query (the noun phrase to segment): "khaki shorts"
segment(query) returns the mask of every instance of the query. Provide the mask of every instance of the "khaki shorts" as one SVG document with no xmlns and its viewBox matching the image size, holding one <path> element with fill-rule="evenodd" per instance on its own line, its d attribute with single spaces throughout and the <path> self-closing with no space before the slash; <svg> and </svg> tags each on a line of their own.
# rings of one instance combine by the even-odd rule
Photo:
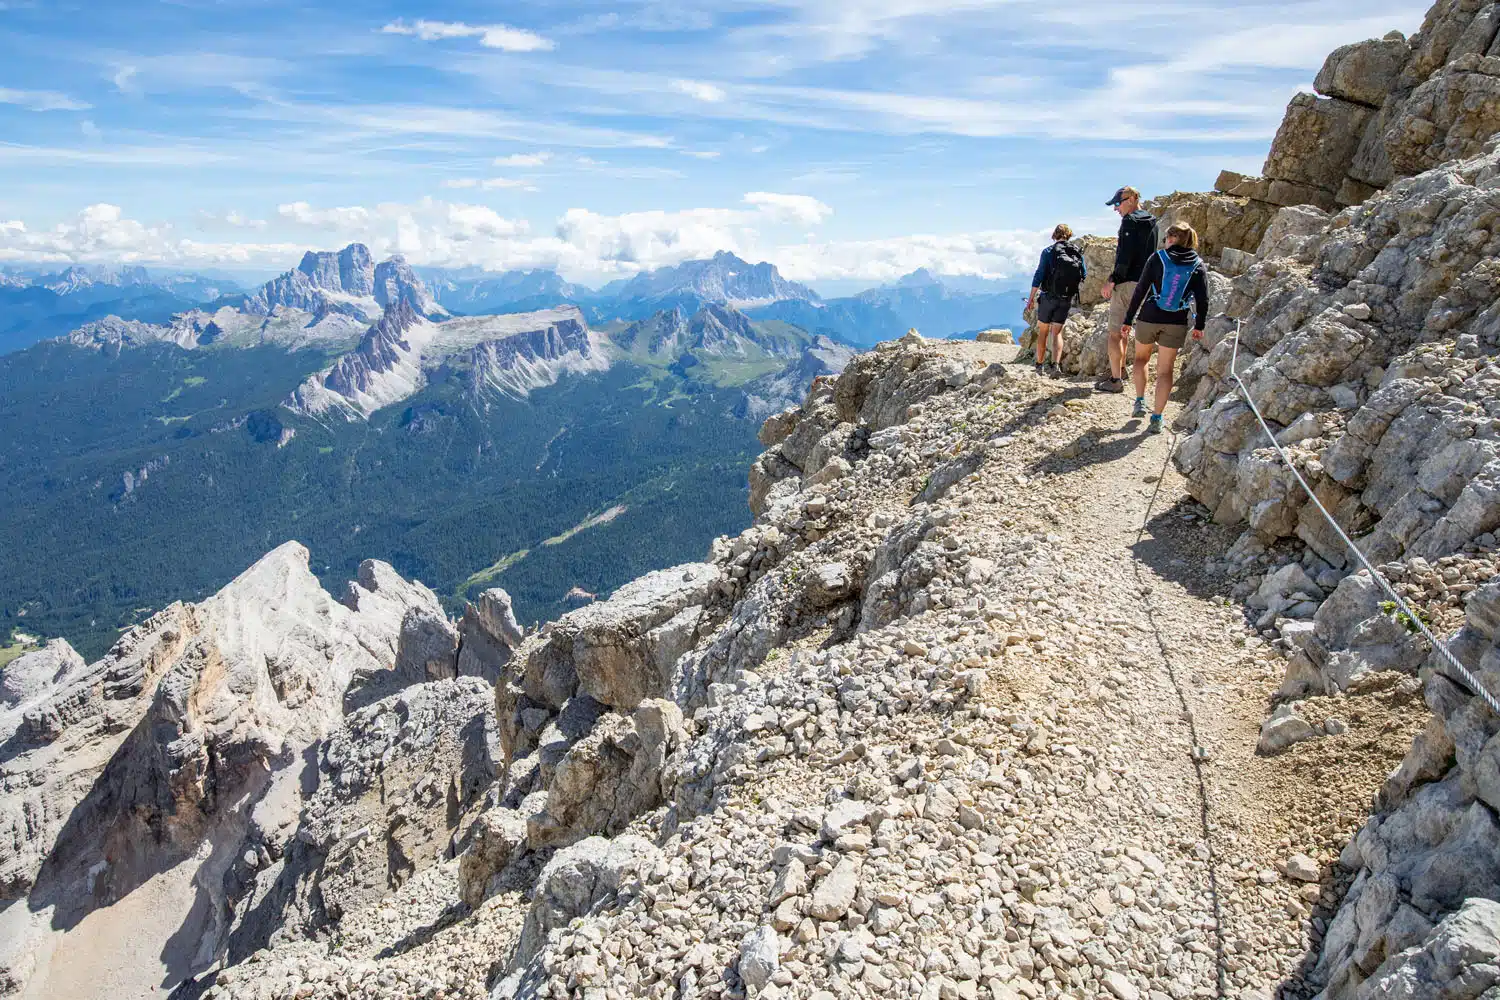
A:
<svg viewBox="0 0 1500 1000">
<path fill-rule="evenodd" d="M 1188 335 L 1188 326 L 1143 322 L 1139 322 L 1133 327 L 1137 345 L 1150 345 L 1155 344 L 1162 348 L 1179 349 L 1184 348 Z"/>
<path fill-rule="evenodd" d="M 1109 304 L 1109 330 L 1111 334 L 1117 333 L 1119 329 L 1124 323 L 1125 315 L 1138 282 L 1131 281 L 1118 284 L 1114 287 Z"/>
</svg>

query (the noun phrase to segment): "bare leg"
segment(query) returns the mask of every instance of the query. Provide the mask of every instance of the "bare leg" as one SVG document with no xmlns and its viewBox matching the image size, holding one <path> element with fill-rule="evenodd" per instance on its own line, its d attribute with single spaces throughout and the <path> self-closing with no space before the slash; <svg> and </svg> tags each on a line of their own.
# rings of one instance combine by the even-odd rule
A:
<svg viewBox="0 0 1500 1000">
<path fill-rule="evenodd" d="M 1162 347 L 1158 355 L 1154 402 L 1154 413 L 1159 415 L 1163 413 L 1174 383 L 1174 365 L 1179 349 Z"/>
<path fill-rule="evenodd" d="M 1045 361 L 1050 324 L 1042 323 L 1038 323 L 1035 347 L 1035 364 L 1040 365 Z"/>
<path fill-rule="evenodd" d="M 1117 328 L 1110 330 L 1107 337 L 1107 347 L 1112 377 L 1118 381 L 1123 375 L 1125 338 L 1121 329 Z"/>
<path fill-rule="evenodd" d="M 1050 324 L 1048 338 L 1051 351 L 1052 362 L 1056 364 L 1060 361 L 1062 324 Z"/>
<path fill-rule="evenodd" d="M 1146 367 L 1150 360 L 1154 345 L 1136 344 L 1133 366 L 1133 381 L 1137 397 L 1144 397 L 1146 384 Z"/>
</svg>

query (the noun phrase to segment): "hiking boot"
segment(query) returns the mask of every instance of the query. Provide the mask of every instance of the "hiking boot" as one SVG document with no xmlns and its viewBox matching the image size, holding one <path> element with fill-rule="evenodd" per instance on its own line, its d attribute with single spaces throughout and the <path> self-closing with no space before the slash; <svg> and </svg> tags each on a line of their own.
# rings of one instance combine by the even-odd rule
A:
<svg viewBox="0 0 1500 1000">
<path fill-rule="evenodd" d="M 1048 374 L 1055 379 L 1063 379 L 1067 377 L 1066 373 L 1060 368 L 1060 366 L 1054 363 L 1050 367 Z"/>
<path fill-rule="evenodd" d="M 1097 392 L 1121 394 L 1125 391 L 1124 388 L 1123 379 L 1105 378 L 1095 383 L 1094 390 Z"/>
<path fill-rule="evenodd" d="M 1163 431 L 1163 420 L 1161 414 L 1153 414 L 1150 419 L 1148 426 L 1149 433 L 1154 434 L 1161 434 Z"/>
<path fill-rule="evenodd" d="M 1137 418 L 1146 416 L 1148 412 L 1146 406 L 1145 401 L 1143 397 L 1138 397 L 1135 401 L 1132 413 L 1132 416 Z"/>
<path fill-rule="evenodd" d="M 1039 376 L 1043 376 L 1045 367 L 1042 362 L 1035 362 L 1034 367 L 1035 373 Z"/>
</svg>

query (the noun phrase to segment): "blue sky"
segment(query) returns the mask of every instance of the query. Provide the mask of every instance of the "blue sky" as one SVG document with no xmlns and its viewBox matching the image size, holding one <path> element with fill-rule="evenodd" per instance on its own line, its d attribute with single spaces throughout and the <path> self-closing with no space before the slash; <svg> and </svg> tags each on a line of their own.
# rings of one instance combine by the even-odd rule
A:
<svg viewBox="0 0 1500 1000">
<path fill-rule="evenodd" d="M 356 238 L 424 265 L 549 266 L 594 281 L 725 249 L 777 263 L 790 277 L 817 282 L 885 280 L 924 265 L 949 273 L 1016 276 L 1058 220 L 1088 232 L 1114 228 L 1103 200 L 1123 182 L 1154 192 L 1208 189 L 1221 167 L 1257 172 L 1286 103 L 1338 44 L 1418 27 L 1427 5 L 1390 0 L 1265 3 L 852 0 L 678 3 L 338 4 L 307 6 L 260 0 L 64 4 L 0 0 L 0 264 L 106 260 L 274 272 L 291 265 L 304 247 L 332 247 Z"/>
</svg>

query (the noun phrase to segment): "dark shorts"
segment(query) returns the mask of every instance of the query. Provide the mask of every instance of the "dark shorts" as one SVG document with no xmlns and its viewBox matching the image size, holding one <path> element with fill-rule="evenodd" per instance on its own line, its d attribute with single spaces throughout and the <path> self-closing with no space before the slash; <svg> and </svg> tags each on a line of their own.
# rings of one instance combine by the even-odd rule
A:
<svg viewBox="0 0 1500 1000">
<path fill-rule="evenodd" d="M 1062 324 L 1066 322 L 1071 308 L 1071 299 L 1065 299 L 1044 293 L 1039 296 L 1037 311 L 1037 322 L 1043 324 Z"/>
</svg>

